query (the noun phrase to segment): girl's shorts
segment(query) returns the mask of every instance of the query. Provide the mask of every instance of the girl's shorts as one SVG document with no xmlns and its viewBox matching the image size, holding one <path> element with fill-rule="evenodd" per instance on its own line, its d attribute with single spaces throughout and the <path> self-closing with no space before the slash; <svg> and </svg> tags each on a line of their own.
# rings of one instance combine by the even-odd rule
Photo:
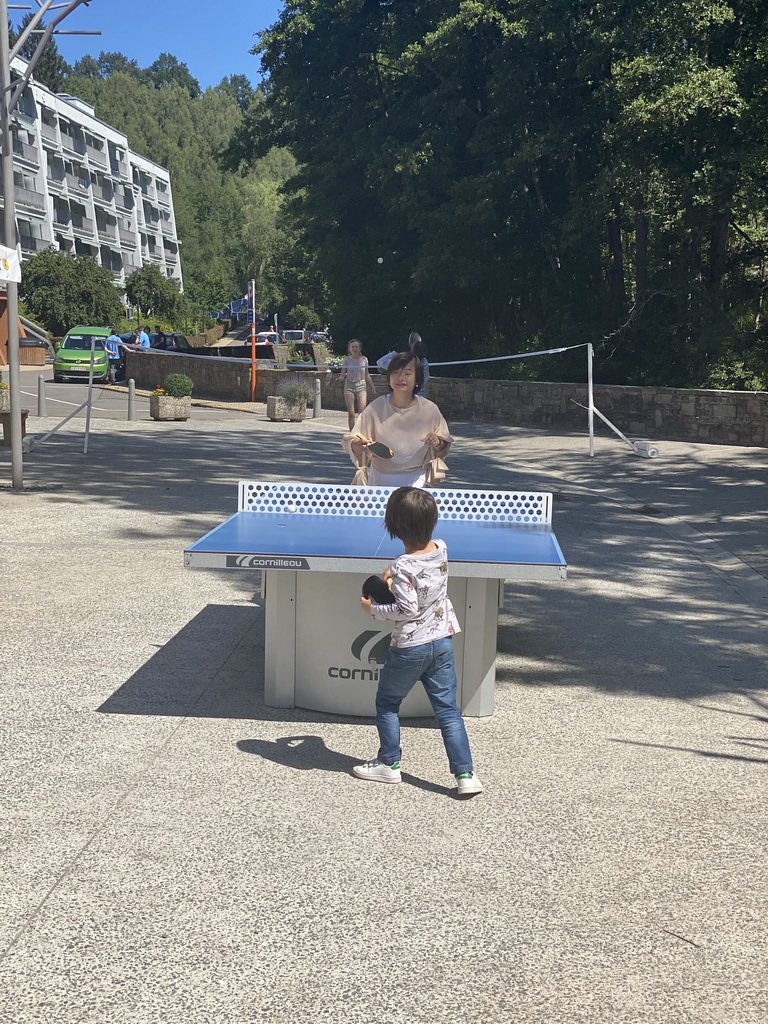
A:
<svg viewBox="0 0 768 1024">
<path fill-rule="evenodd" d="M 354 382 L 345 381 L 344 392 L 357 396 L 358 395 L 365 394 L 367 390 L 367 383 L 365 379 Z"/>
</svg>

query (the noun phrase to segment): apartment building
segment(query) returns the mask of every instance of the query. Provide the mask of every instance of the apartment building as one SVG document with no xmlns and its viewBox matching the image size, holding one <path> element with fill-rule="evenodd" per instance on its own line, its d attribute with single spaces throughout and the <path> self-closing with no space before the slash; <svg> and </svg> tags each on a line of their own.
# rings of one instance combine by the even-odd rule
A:
<svg viewBox="0 0 768 1024">
<path fill-rule="evenodd" d="M 133 271 L 148 263 L 156 264 L 164 275 L 183 284 L 169 172 L 147 158 L 129 150 L 126 136 L 97 118 L 91 105 L 75 97 L 52 92 L 32 79 L 25 90 L 13 114 L 14 175 L 18 233 L 24 259 L 52 245 L 62 251 L 88 255 L 112 272 L 115 283 L 121 286 Z M 27 62 L 16 58 L 12 65 L 15 78 L 23 74 Z"/>
</svg>

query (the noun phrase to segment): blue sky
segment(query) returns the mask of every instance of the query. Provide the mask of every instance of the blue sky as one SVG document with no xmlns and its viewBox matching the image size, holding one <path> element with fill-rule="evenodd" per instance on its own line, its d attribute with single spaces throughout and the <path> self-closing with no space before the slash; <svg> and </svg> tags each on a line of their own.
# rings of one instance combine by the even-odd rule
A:
<svg viewBox="0 0 768 1024">
<path fill-rule="evenodd" d="M 163 52 L 169 52 L 186 64 L 203 89 L 217 84 L 228 75 L 245 74 L 254 85 L 259 79 L 259 60 L 248 52 L 256 41 L 256 34 L 276 21 L 282 4 L 279 0 L 92 0 L 87 8 L 83 5 L 65 19 L 59 27 L 66 30 L 101 30 L 101 36 L 57 36 L 57 45 L 64 59 L 72 63 L 87 53 L 97 56 L 100 51 L 118 51 L 137 61 L 140 67 L 147 67 Z M 25 12 L 11 11 L 11 18 L 18 24 Z M 37 6 L 27 0 L 30 8 Z"/>
</svg>

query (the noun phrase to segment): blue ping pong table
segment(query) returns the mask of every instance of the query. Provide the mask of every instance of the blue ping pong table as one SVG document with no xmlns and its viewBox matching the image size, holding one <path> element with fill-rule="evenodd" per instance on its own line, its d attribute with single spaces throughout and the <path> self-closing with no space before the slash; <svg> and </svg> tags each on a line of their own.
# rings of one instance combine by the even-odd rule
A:
<svg viewBox="0 0 768 1024">
<path fill-rule="evenodd" d="M 237 512 L 185 550 L 185 565 L 193 567 L 261 570 L 261 592 L 265 600 L 265 699 L 268 706 L 302 708 L 351 715 L 373 715 L 377 675 L 385 657 L 391 627 L 364 614 L 359 603 L 361 582 L 368 574 L 379 573 L 403 550 L 401 542 L 390 539 L 384 527 L 384 512 L 391 489 L 285 482 L 279 483 L 240 481 Z M 552 495 L 544 493 L 442 489 L 432 491 L 440 514 L 435 535 L 445 540 L 449 555 L 449 593 L 463 631 L 454 638 L 460 705 L 465 715 L 491 715 L 493 708 L 498 608 L 503 604 L 504 580 L 565 580 L 567 565 L 551 527 Z M 401 709 L 405 717 L 432 714 L 420 686 L 412 691 Z"/>
</svg>

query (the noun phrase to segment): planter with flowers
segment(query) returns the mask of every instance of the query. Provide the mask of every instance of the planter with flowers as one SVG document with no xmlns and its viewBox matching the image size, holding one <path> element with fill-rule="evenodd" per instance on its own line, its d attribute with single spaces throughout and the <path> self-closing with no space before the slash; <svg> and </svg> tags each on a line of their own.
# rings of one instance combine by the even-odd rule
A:
<svg viewBox="0 0 768 1024">
<path fill-rule="evenodd" d="M 314 399 L 314 387 L 297 377 L 281 382 L 278 386 L 279 394 L 267 397 L 267 415 L 270 420 L 289 420 L 295 422 L 303 420 L 306 416 L 307 407 Z"/>
<path fill-rule="evenodd" d="M 182 421 L 188 419 L 191 411 L 191 395 L 194 385 L 192 379 L 185 375 L 176 373 L 167 375 L 162 386 L 158 386 L 150 396 L 150 415 L 154 420 L 175 421 Z"/>
<path fill-rule="evenodd" d="M 10 390 L 8 384 L 3 379 L 0 373 L 0 411 L 6 411 L 10 409 Z"/>
</svg>

